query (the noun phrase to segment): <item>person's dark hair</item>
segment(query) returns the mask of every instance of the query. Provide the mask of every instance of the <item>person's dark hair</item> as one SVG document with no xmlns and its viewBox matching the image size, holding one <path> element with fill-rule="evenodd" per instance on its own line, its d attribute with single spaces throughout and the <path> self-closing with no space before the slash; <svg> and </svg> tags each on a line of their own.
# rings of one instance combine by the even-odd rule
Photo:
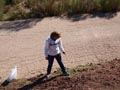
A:
<svg viewBox="0 0 120 90">
<path fill-rule="evenodd" d="M 51 38 L 56 37 L 60 38 L 61 36 L 61 34 L 59 32 L 55 31 L 51 33 L 50 36 Z"/>
</svg>

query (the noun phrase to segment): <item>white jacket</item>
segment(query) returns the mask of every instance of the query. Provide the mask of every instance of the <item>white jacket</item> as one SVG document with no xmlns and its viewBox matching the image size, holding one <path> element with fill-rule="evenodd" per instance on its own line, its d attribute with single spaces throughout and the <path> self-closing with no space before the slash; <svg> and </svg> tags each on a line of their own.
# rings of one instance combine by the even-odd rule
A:
<svg viewBox="0 0 120 90">
<path fill-rule="evenodd" d="M 61 51 L 64 52 L 64 47 L 63 49 L 61 38 L 60 38 L 55 41 L 53 40 L 49 37 L 46 41 L 45 46 L 45 57 L 48 57 L 48 55 L 54 56 L 60 53 Z"/>
</svg>

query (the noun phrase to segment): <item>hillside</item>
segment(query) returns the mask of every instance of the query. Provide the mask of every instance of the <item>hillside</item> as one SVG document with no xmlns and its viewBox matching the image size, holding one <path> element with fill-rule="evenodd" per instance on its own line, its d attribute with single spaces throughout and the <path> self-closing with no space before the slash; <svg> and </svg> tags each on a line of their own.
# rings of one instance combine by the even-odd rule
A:
<svg viewBox="0 0 120 90">
<path fill-rule="evenodd" d="M 65 76 L 55 75 L 48 79 L 45 78 L 41 76 L 31 78 L 26 80 L 27 79 L 18 80 L 11 83 L 8 86 L 4 87 L 0 87 L 0 90 L 64 90 L 62 89 L 67 90 L 120 90 L 120 60 L 116 59 L 113 60 L 109 62 L 101 63 L 94 65 L 84 66 L 84 69 L 83 66 L 79 66 L 79 69 L 72 69 L 72 72 L 69 77 L 67 76 Z M 54 72 L 53 74 L 55 74 Z"/>
</svg>

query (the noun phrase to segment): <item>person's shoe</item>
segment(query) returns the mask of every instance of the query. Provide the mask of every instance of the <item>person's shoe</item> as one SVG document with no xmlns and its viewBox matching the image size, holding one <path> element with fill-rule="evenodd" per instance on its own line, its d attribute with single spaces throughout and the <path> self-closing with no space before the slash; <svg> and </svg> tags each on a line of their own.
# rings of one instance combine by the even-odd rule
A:
<svg viewBox="0 0 120 90">
<path fill-rule="evenodd" d="M 64 73 L 61 75 L 65 76 L 69 76 L 69 74 L 68 73 Z"/>
<path fill-rule="evenodd" d="M 48 78 L 50 77 L 49 74 L 45 74 L 45 77 Z"/>
</svg>

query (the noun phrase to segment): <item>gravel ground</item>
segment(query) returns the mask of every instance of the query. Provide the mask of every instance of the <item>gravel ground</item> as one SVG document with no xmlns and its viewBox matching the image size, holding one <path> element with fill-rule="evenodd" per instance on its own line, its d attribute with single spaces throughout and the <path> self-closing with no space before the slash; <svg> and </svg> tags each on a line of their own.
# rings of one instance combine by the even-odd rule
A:
<svg viewBox="0 0 120 90">
<path fill-rule="evenodd" d="M 13 68 L 16 64 L 18 68 L 18 79 L 23 78 L 29 78 L 37 75 L 46 72 L 47 64 L 47 60 L 45 60 L 44 55 L 44 44 L 45 40 L 52 31 L 58 31 L 62 33 L 62 35 L 63 45 L 66 51 L 66 55 L 64 56 L 63 54 L 63 61 L 66 67 L 71 68 L 80 65 L 85 65 L 91 63 L 96 63 L 105 62 L 111 60 L 115 58 L 120 58 L 120 13 L 116 13 L 114 14 L 110 14 L 88 15 L 76 16 L 69 18 L 62 18 L 52 17 L 40 19 L 34 19 L 26 20 L 12 21 L 0 22 L 0 82 L 1 82 L 6 79 L 10 72 L 11 68 Z M 53 71 L 55 71 L 59 67 L 56 61 L 55 61 L 52 72 Z"/>
</svg>

